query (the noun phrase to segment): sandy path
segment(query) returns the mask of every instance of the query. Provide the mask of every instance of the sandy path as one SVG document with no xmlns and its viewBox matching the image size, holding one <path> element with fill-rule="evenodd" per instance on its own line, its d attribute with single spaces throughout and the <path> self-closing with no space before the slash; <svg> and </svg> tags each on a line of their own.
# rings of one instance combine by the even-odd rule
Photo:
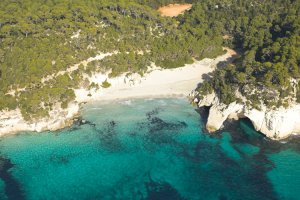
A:
<svg viewBox="0 0 300 200">
<path fill-rule="evenodd" d="M 161 14 L 163 16 L 174 17 L 179 15 L 180 14 L 184 13 L 184 11 L 191 9 L 192 5 L 193 4 L 170 4 L 166 6 L 164 6 L 159 8 L 158 10 Z"/>
</svg>

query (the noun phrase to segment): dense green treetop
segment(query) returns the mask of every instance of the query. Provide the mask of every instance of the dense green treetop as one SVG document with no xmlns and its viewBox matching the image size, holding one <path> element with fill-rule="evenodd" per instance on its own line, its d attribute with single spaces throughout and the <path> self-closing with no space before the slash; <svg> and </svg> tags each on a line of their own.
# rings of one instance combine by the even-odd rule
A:
<svg viewBox="0 0 300 200">
<path fill-rule="evenodd" d="M 241 56 L 231 65 L 216 70 L 212 75 L 212 79 L 206 82 L 198 89 L 202 95 L 215 91 L 223 103 L 228 104 L 235 101 L 247 103 L 248 105 L 260 109 L 261 102 L 271 108 L 275 108 L 281 106 L 287 106 L 295 101 L 300 102 L 299 80 L 300 76 L 299 70 L 300 62 L 300 0 L 274 0 L 256 1 L 228 0 L 218 4 L 217 1 L 210 1 L 215 7 L 213 14 L 210 12 L 205 12 L 205 14 L 211 13 L 211 17 L 218 21 L 213 24 L 225 34 L 232 36 L 231 46 L 241 51 Z M 237 92 L 247 98 L 246 102 L 238 97 Z"/>
<path fill-rule="evenodd" d="M 43 116 L 47 116 L 48 112 L 57 102 L 61 102 L 63 108 L 74 99 L 74 93 L 72 89 L 86 84 L 82 77 L 82 73 L 90 74 L 94 72 L 112 69 L 110 76 L 115 76 L 127 71 L 143 73 L 152 62 L 161 67 L 170 68 L 182 66 L 186 63 L 192 62 L 192 58 L 214 57 L 221 53 L 222 39 L 218 34 L 198 30 L 199 34 L 195 35 L 187 31 L 188 27 L 177 19 L 161 17 L 155 8 L 159 5 L 144 1 L 72 0 L 14 0 L 2 0 L 0 6 L 0 110 L 7 109 L 20 108 L 24 117 L 29 120 Z M 116 51 L 120 53 L 108 57 L 103 60 L 90 63 L 86 69 L 81 67 L 70 75 L 56 77 L 49 82 L 41 83 L 41 79 L 64 70 L 73 65 L 101 53 Z"/>
<path fill-rule="evenodd" d="M 111 70 L 110 76 L 116 76 L 124 72 L 136 72 L 143 74 L 151 62 L 164 68 L 171 68 L 178 67 L 197 59 L 216 56 L 222 54 L 222 46 L 226 45 L 239 49 L 242 55 L 234 64 L 216 70 L 211 80 L 198 89 L 203 94 L 214 90 L 220 95 L 222 102 L 229 103 L 235 100 L 234 91 L 238 89 L 243 93 L 251 95 L 246 91 L 257 87 L 270 88 L 262 91 L 277 91 L 284 97 L 289 95 L 291 90 L 290 79 L 299 77 L 299 0 L 225 0 L 221 1 L 213 0 L 192 0 L 188 1 L 160 0 L 121 0 L 117 1 L 105 0 L 2 0 L 0 6 L 0 109 L 12 109 L 19 107 L 24 117 L 29 120 L 48 115 L 48 111 L 59 101 L 64 108 L 75 98 L 73 89 L 81 86 L 90 87 L 101 87 L 86 82 L 83 78 L 82 73 L 91 74 L 96 71 Z M 45 83 L 41 83 L 41 79 L 56 73 L 96 55 L 102 52 L 119 52 L 102 60 L 90 62 L 86 68 L 81 66 L 70 74 L 61 75 Z M 174 18 L 160 16 L 156 9 L 160 6 L 170 3 L 193 3 L 192 9 L 184 14 Z M 223 35 L 228 35 L 230 39 L 223 39 Z"/>
</svg>

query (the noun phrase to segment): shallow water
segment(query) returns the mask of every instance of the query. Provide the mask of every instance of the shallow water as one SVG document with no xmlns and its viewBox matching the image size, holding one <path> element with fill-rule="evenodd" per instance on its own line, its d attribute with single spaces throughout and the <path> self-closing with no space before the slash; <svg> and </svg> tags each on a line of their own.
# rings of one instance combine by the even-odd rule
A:
<svg viewBox="0 0 300 200">
<path fill-rule="evenodd" d="M 83 121 L 79 121 L 70 128 L 55 132 L 35 133 L 29 133 L 10 136 L 1 139 L 0 144 L 0 199 L 156 199 L 168 200 L 185 199 L 217 199 L 221 200 L 242 199 L 300 199 L 300 140 L 296 139 L 283 143 L 270 141 L 255 131 L 248 121 L 242 121 L 231 124 L 218 134 L 210 135 L 203 133 L 203 124 L 198 113 L 185 99 L 141 99 L 137 100 L 104 103 L 96 103 L 85 106 L 82 112 Z"/>
</svg>

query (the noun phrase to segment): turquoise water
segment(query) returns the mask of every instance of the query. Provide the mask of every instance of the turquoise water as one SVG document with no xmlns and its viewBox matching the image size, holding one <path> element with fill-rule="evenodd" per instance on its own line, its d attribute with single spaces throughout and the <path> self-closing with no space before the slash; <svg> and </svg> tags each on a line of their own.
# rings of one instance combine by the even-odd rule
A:
<svg viewBox="0 0 300 200">
<path fill-rule="evenodd" d="M 140 99 L 136 100 L 105 103 L 96 103 L 85 106 L 82 112 L 82 120 L 78 120 L 72 127 L 56 132 L 32 133 L 25 133 L 2 138 L 0 142 L 0 199 L 28 199 L 32 200 L 45 199 L 135 199 L 168 200 L 185 199 L 189 200 L 206 199 L 211 200 L 258 199 L 300 199 L 300 142 L 297 138 L 283 143 L 270 141 L 254 131 L 249 121 L 242 121 L 228 125 L 224 131 L 214 135 L 203 134 L 203 124 L 199 113 L 184 99 Z"/>
</svg>

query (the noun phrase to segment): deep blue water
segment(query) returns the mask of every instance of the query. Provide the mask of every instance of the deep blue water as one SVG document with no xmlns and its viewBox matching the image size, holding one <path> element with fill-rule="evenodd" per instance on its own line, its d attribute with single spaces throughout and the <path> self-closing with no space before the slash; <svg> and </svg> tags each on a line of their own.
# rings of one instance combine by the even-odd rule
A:
<svg viewBox="0 0 300 200">
<path fill-rule="evenodd" d="M 0 199 L 94 199 L 108 200 L 112 199 L 179 200 L 183 199 L 232 200 L 238 199 L 249 200 L 283 199 L 292 200 L 300 199 L 300 139 L 295 138 L 284 142 L 276 142 L 268 140 L 254 130 L 250 123 L 246 120 L 226 125 L 225 129 L 214 135 L 204 134 L 203 125 L 205 118 L 205 111 L 201 115 L 184 99 L 140 99 L 138 100 L 91 104 L 84 107 L 82 113 L 83 121 L 79 120 L 70 128 L 55 132 L 33 133 L 24 133 L 5 137 L 0 140 Z"/>
</svg>

